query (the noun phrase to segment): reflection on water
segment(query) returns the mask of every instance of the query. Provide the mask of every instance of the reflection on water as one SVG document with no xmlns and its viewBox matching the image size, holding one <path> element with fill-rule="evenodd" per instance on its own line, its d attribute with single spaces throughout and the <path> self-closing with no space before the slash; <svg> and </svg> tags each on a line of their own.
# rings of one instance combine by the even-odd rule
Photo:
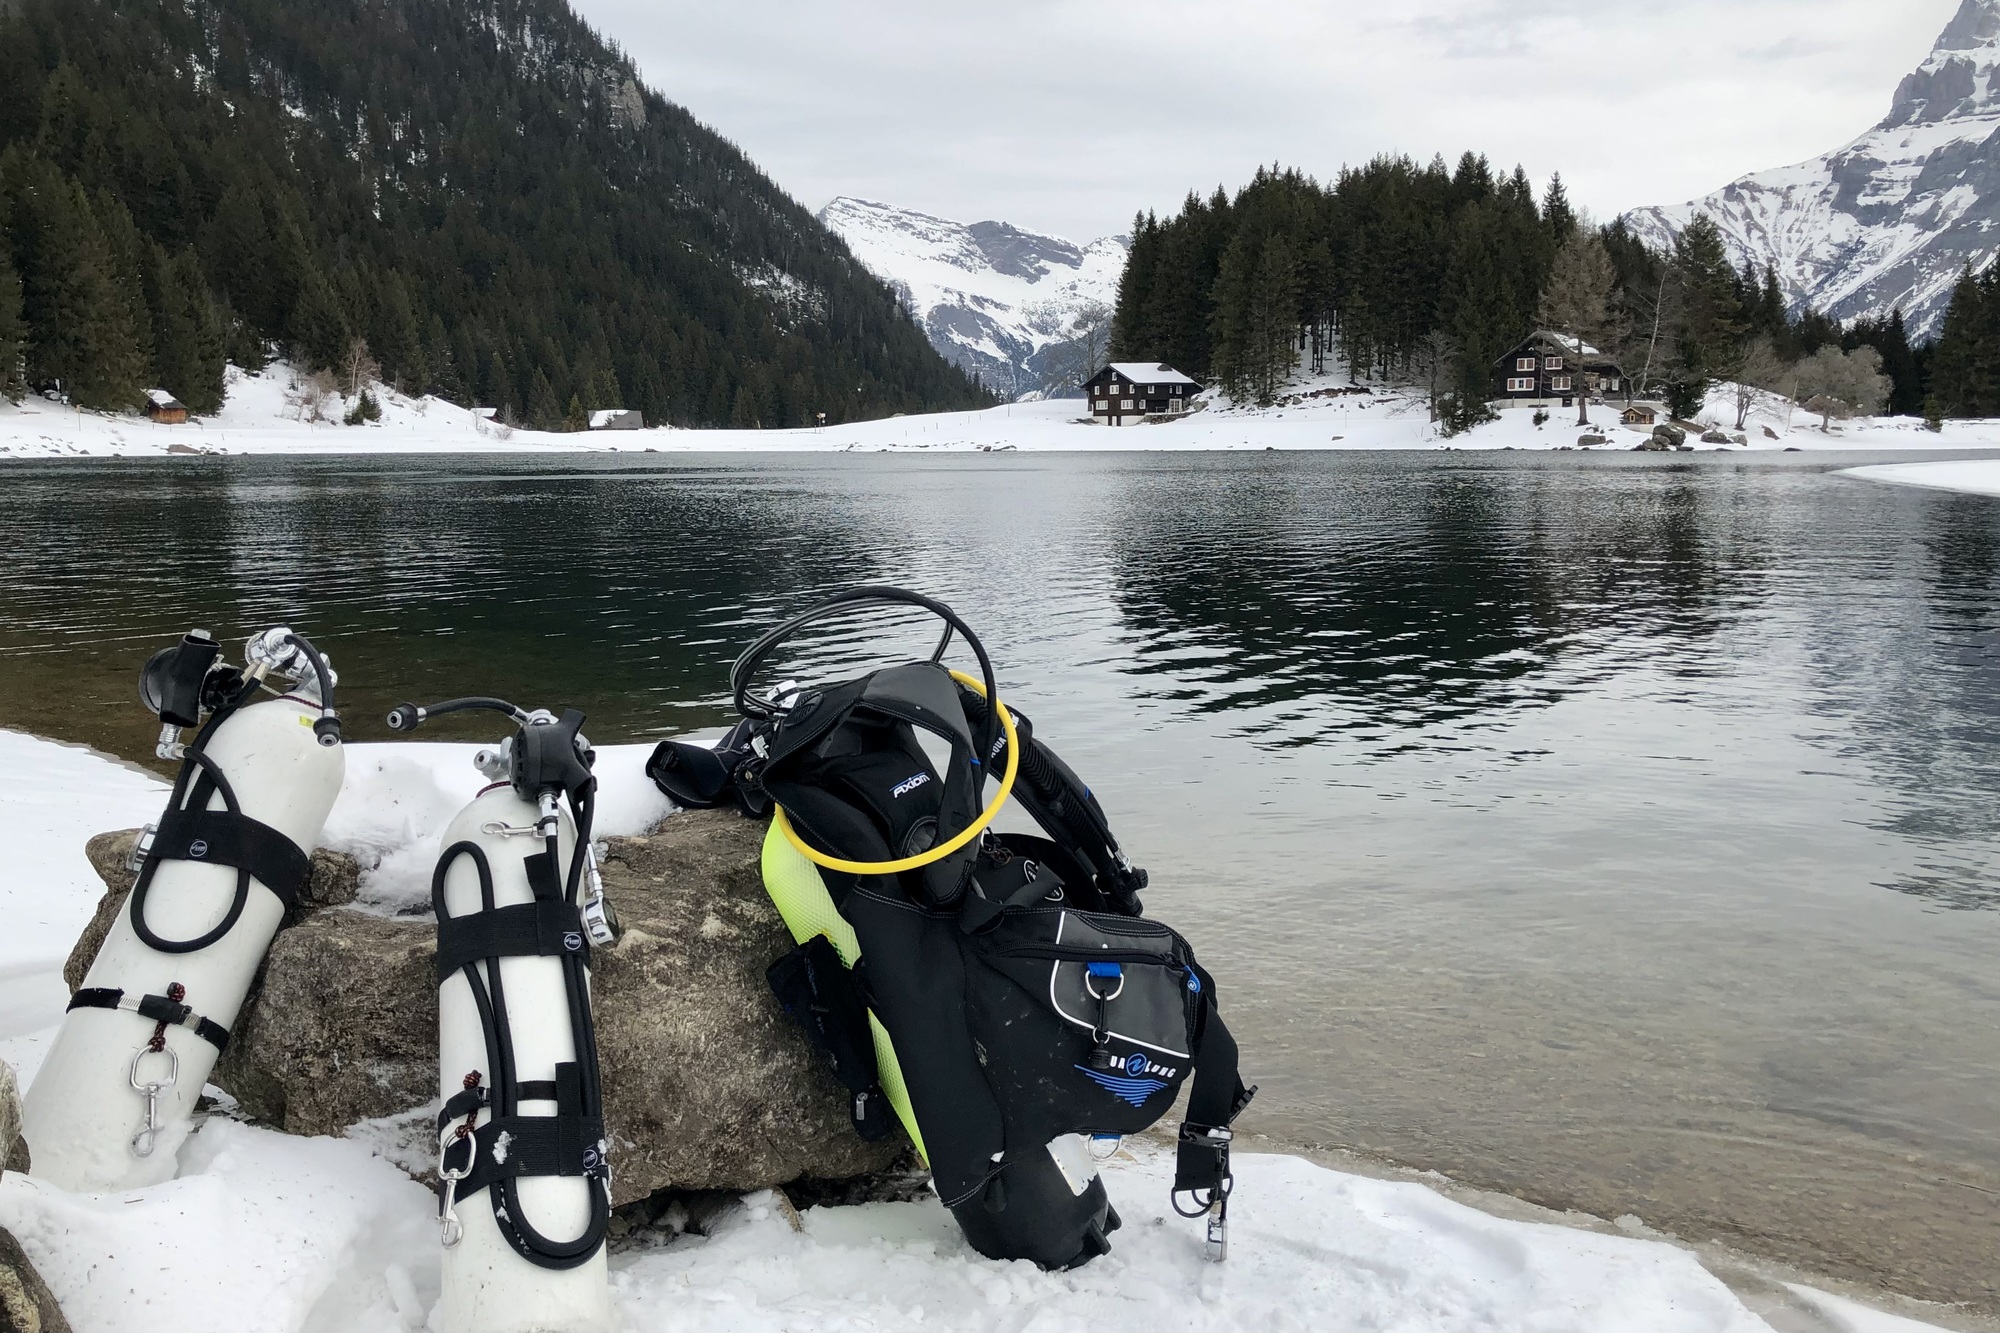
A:
<svg viewBox="0 0 2000 1333">
<path fill-rule="evenodd" d="M 1092 782 L 1156 882 L 1148 901 L 1197 939 L 1221 984 L 1260 1096 L 1253 1128 L 1291 1142 L 1348 1146 L 1560 1205 L 1619 1215 L 1999 1311 L 2000 1157 L 1991 1116 L 2000 1073 L 2000 840 L 1990 822 L 2000 791 L 2000 503 L 1854 483 L 1794 457 L 1234 456 L 559 460 L 197 460 L 12 465 L 0 472 L 0 721 L 142 757 L 151 743 L 131 682 L 146 653 L 196 622 L 233 635 L 287 620 L 327 645 L 341 671 L 352 736 L 379 739 L 389 704 L 473 690 L 586 709 L 597 740 L 639 739 L 723 722 L 726 666 L 754 632 L 832 587 L 863 581 L 907 581 L 955 603 L 989 639 L 1005 690 Z M 814 679 L 870 661 L 882 639 L 856 625 L 806 644 L 775 670 Z"/>
<path fill-rule="evenodd" d="M 1276 468 L 1199 491 L 1156 477 L 1130 494 L 1113 593 L 1128 624 L 1143 637 L 1136 671 L 1166 678 L 1160 689 L 1198 711 L 1227 714 L 1240 734 L 1277 746 L 1312 745 L 1342 732 L 1364 747 L 1396 747 L 1443 726 L 1504 727 L 1515 709 L 1548 704 L 1628 666 L 1664 662 L 1681 672 L 1701 672 L 1715 634 L 1753 605 L 1763 591 L 1761 535 L 1742 514 L 1705 511 L 1703 493 L 1672 472 L 1537 475 L 1395 470 L 1303 476 Z"/>
</svg>

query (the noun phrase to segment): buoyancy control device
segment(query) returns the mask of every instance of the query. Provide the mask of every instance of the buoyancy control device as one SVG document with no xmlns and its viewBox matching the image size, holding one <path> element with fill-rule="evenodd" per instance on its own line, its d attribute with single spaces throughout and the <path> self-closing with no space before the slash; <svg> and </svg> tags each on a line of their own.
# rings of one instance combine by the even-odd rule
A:
<svg viewBox="0 0 2000 1333">
<path fill-rule="evenodd" d="M 343 782 L 344 758 L 331 666 L 307 639 L 277 627 L 249 639 L 243 668 L 223 663 L 219 641 L 200 628 L 150 658 L 141 675 L 140 698 L 162 723 L 156 753 L 181 765 L 164 814 L 145 831 L 132 857 L 137 878 L 70 1007 L 22 1106 L 23 1131 L 38 1175 L 72 1191 L 107 1191 L 150 1185 L 172 1178 L 199 1097 L 274 936 L 308 879 L 311 854 Z M 252 703 L 261 688 L 277 697 Z"/>
<path fill-rule="evenodd" d="M 512 737 L 476 753 L 474 763 L 490 783 L 447 827 L 433 881 L 440 1014 L 439 1221 L 443 1255 L 437 1333 L 562 1333 L 607 1328 L 611 1315 L 604 1243 L 610 1216 L 610 1180 L 590 986 L 591 949 L 615 943 L 620 928 L 605 894 L 590 841 L 596 784 L 581 712 L 524 711 L 502 700 L 470 697 L 429 706 L 401 705 L 388 716 L 391 729 L 408 732 L 433 716 L 476 710 L 501 712 L 516 724 Z"/>
<path fill-rule="evenodd" d="M 774 810 L 763 857 L 765 884 L 800 947 L 771 967 L 771 986 L 850 1093 L 856 1130 L 879 1139 L 897 1116 L 930 1166 L 937 1191 L 979 1253 L 1063 1269 L 1105 1253 L 1119 1221 L 1093 1163 L 1095 1152 L 1158 1121 L 1192 1078 L 1178 1153 L 1173 1205 L 1186 1217 L 1207 1219 L 1207 1257 L 1226 1256 L 1230 1126 L 1254 1093 L 1238 1079 L 1236 1046 L 1218 1012 L 1215 985 L 1181 935 L 1141 914 L 1146 875 L 1123 854 L 1092 791 L 999 699 L 986 649 L 948 606 L 899 588 L 865 587 L 841 593 L 761 637 L 736 662 L 730 683 L 742 722 L 715 748 L 668 741 L 657 748 L 647 771 L 678 804 Z M 809 624 L 859 611 L 916 606 L 940 618 L 946 629 L 931 659 L 886 668 L 835 686 L 757 693 L 754 676 L 777 647 Z M 1011 795 L 1047 836 L 993 832 L 991 823 Z M 974 654 L 979 676 L 950 671 L 941 660 L 957 634 Z"/>
</svg>

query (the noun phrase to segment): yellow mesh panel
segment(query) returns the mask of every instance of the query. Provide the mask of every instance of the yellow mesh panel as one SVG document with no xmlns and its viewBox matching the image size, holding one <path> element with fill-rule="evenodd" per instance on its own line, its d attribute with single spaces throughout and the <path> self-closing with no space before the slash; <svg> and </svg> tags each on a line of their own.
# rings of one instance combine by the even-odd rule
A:
<svg viewBox="0 0 2000 1333">
<path fill-rule="evenodd" d="M 852 969 L 861 952 L 852 926 L 839 914 L 816 866 L 792 847 L 774 825 L 768 830 L 762 851 L 763 883 L 796 942 L 803 944 L 817 936 L 826 935 L 844 964 Z M 872 1012 L 868 1015 L 882 1089 L 919 1154 L 928 1166 L 927 1155 L 890 1037 Z"/>
</svg>

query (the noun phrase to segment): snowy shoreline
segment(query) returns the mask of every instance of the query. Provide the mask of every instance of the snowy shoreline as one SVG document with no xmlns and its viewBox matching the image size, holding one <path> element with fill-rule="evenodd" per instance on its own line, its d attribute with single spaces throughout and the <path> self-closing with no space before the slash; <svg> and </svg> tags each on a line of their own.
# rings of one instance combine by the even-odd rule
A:
<svg viewBox="0 0 2000 1333">
<path fill-rule="evenodd" d="M 1157 1142 L 1138 1140 L 1106 1169 L 1125 1224 L 1111 1256 L 1074 1273 L 1053 1275 L 972 1255 L 936 1200 L 806 1210 L 795 1230 L 780 1199 L 761 1193 L 723 1210 L 706 1236 L 640 1232 L 613 1254 L 613 1292 L 624 1327 L 759 1329 L 948 1327 L 997 1332 L 1090 1324 L 1117 1333 L 1186 1329 L 1574 1330 L 1578 1333 L 1913 1333 L 1945 1326 L 1877 1312 L 1750 1261 L 1726 1262 L 1647 1234 L 1635 1218 L 1592 1225 L 1394 1169 L 1337 1171 L 1285 1153 L 1239 1152 L 1231 1261 L 1219 1268 L 1201 1262 L 1199 1228 L 1171 1215 L 1165 1197 L 1171 1157 Z M 105 1197 L 70 1195 L 31 1177 L 0 1178 L 0 1220 L 25 1246 L 81 1333 L 141 1333 L 172 1309 L 177 1328 L 233 1330 L 247 1308 L 273 1333 L 332 1333 L 423 1328 L 439 1287 L 430 1196 L 382 1157 L 366 1135 L 336 1139 L 292 1137 L 215 1115 L 185 1150 L 178 1180 Z M 9 928 L 0 947 L 0 1053 L 30 1082 L 67 999 L 60 964 L 102 891 L 81 850 L 88 835 L 155 819 L 166 787 L 157 776 L 90 750 L 0 729 L 0 794 L 27 840 L 0 896 Z M 468 762 L 473 745 L 407 742 L 350 746 L 347 781 L 323 841 L 363 860 L 363 909 L 391 911 L 422 895 L 441 826 L 483 781 Z M 602 828 L 612 834 L 649 828 L 668 808 L 642 776 L 648 744 L 602 748 Z"/>
<path fill-rule="evenodd" d="M 1538 426 L 1531 411 L 1516 408 L 1458 438 L 1443 439 L 1421 401 L 1382 385 L 1359 389 L 1336 376 L 1300 380 L 1277 406 L 1260 410 L 1214 401 L 1182 418 L 1116 429 L 1089 423 L 1081 399 L 1009 404 L 981 411 L 914 415 L 825 427 L 777 430 L 657 429 L 561 434 L 507 428 L 448 402 L 381 391 L 382 420 L 361 427 L 303 420 L 289 369 L 277 363 L 255 376 L 231 367 L 228 399 L 218 415 L 177 426 L 74 410 L 34 397 L 16 406 L 0 401 L 0 461 L 67 458 L 238 455 L 813 453 L 1109 452 L 1398 450 L 1403 451 L 1571 450 L 1585 432 L 1574 424 L 1573 409 L 1556 409 Z M 1690 443 L 1701 452 L 2000 450 L 2000 421 L 1953 421 L 1934 434 L 1913 418 L 1859 419 L 1824 433 L 1802 415 L 1761 408 L 1746 421 L 1745 445 Z M 1616 425 L 1618 406 L 1592 406 L 1593 430 L 1608 441 L 1582 452 L 1630 452 L 1651 435 L 1651 428 Z M 1736 415 L 1727 393 L 1717 389 L 1702 417 L 1730 426 Z"/>
</svg>

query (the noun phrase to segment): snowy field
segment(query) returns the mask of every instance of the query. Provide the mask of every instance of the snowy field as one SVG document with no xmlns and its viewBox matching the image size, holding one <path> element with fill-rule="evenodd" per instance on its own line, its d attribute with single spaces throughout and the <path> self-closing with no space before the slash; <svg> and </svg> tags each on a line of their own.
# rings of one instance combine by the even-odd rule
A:
<svg viewBox="0 0 2000 1333">
<path fill-rule="evenodd" d="M 1107 1182 L 1126 1223 L 1110 1256 L 1068 1275 L 987 1261 L 970 1252 L 936 1200 L 808 1210 L 795 1221 L 784 1200 L 760 1193 L 723 1208 L 699 1236 L 640 1233 L 612 1256 L 612 1284 L 622 1326 L 630 1330 L 915 1330 L 1159 1333 L 1169 1330 L 1365 1330 L 1412 1333 L 1920 1333 L 1931 1328 L 1801 1286 L 1775 1287 L 1753 1310 L 1686 1250 L 1657 1240 L 1501 1218 L 1420 1185 L 1335 1172 L 1290 1156 L 1238 1154 L 1231 1260 L 1219 1267 L 1201 1261 L 1199 1228 L 1168 1211 L 1169 1156 L 1141 1143 L 1108 1165 Z M 17 1173 L 0 1180 L 0 1224 L 15 1233 L 63 1304 L 78 1333 L 238 1333 L 251 1310 L 259 1333 L 392 1333 L 425 1328 L 439 1285 L 432 1198 L 358 1137 L 299 1139 L 217 1115 L 187 1145 L 174 1182 L 115 1195 L 76 1196 Z M 29 1083 L 64 1005 L 61 962 L 102 890 L 81 852 L 88 835 L 156 818 L 166 787 L 157 777 L 85 750 L 0 730 L 0 803 L 16 833 L 14 871 L 0 882 L 0 1052 Z M 347 779 L 324 841 L 362 858 L 364 903 L 388 909 L 422 895 L 441 826 L 480 785 L 466 744 L 351 745 Z M 601 827 L 610 834 L 648 828 L 667 808 L 642 775 L 648 745 L 601 748 Z"/>
<path fill-rule="evenodd" d="M 16 406 L 0 401 L 0 459 L 183 454 L 545 453 L 558 452 L 922 452 L 1022 451 L 1574 449 L 1580 435 L 1572 409 L 1555 409 L 1540 427 L 1529 409 L 1507 409 L 1500 419 L 1453 440 L 1442 438 L 1421 401 L 1389 388 L 1353 391 L 1341 377 L 1305 378 L 1275 408 L 1238 408 L 1208 394 L 1204 409 L 1177 420 L 1113 429 L 1088 423 L 1082 400 L 1018 403 L 977 412 L 914 415 L 826 428 L 758 431 L 653 429 L 643 431 L 557 434 L 505 428 L 445 401 L 381 392 L 382 421 L 352 428 L 338 423 L 344 408 L 337 398 L 323 411 L 333 421 L 302 421 L 291 371 L 277 363 L 255 377 L 231 368 L 228 399 L 218 415 L 179 426 L 73 410 L 36 397 Z M 1937 435 L 1912 418 L 1858 419 L 1821 433 L 1816 418 L 1778 406 L 1751 415 L 1744 446 L 1695 444 L 1699 450 L 1893 450 L 2000 449 L 2000 421 L 1951 422 Z M 1591 408 L 1604 452 L 1631 450 L 1652 432 L 1618 425 L 1615 405 Z M 1720 389 L 1700 419 L 1733 429 L 1736 411 Z"/>
</svg>

